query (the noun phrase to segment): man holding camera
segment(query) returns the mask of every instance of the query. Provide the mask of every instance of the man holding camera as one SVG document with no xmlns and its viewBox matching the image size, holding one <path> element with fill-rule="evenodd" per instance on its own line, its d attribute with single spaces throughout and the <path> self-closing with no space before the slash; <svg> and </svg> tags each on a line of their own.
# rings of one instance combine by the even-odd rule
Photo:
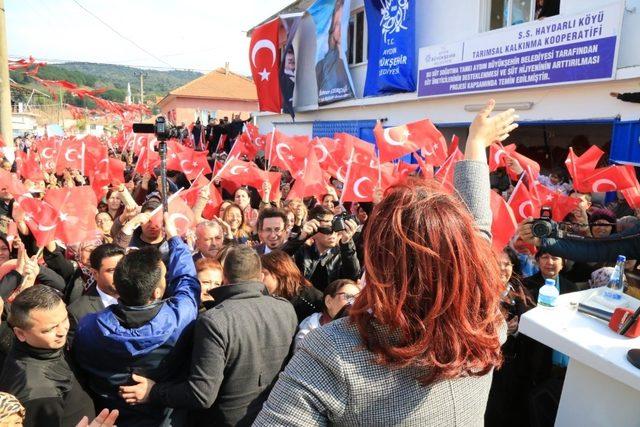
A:
<svg viewBox="0 0 640 427">
<path fill-rule="evenodd" d="M 358 224 L 354 219 L 335 216 L 331 210 L 318 204 L 309 213 L 310 220 L 304 224 L 301 233 L 288 241 L 283 249 L 288 253 L 293 254 L 296 264 L 305 277 L 312 283 L 314 287 L 322 291 L 334 280 L 343 279 L 358 280 L 360 273 L 360 267 L 353 238 L 357 230 Z M 306 240 L 313 238 L 313 244 L 309 246 L 304 244 Z"/>
<path fill-rule="evenodd" d="M 545 253 L 579 262 L 615 262 L 618 255 L 624 255 L 629 259 L 640 259 L 640 239 L 637 234 L 612 236 L 607 239 L 590 239 L 578 236 L 560 237 L 554 235 L 541 237 L 534 232 L 534 218 L 528 218 L 518 226 L 518 235 L 522 240 L 539 248 Z"/>
</svg>

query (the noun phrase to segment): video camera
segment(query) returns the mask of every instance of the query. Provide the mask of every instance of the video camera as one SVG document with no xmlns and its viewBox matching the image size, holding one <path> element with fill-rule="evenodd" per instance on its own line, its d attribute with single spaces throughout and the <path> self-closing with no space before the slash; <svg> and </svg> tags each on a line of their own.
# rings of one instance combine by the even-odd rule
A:
<svg viewBox="0 0 640 427">
<path fill-rule="evenodd" d="M 552 212 L 550 207 L 541 207 L 540 217 L 536 219 L 532 222 L 531 231 L 533 235 L 538 238 L 554 237 L 558 237 L 558 224 L 552 220 Z"/>
<path fill-rule="evenodd" d="M 161 116 L 158 116 L 154 124 L 146 123 L 133 123 L 133 132 L 136 133 L 155 134 L 158 141 L 165 141 L 172 138 L 178 138 L 179 134 L 179 128 L 166 121 L 165 117 Z"/>
<path fill-rule="evenodd" d="M 328 235 L 332 234 L 334 232 L 338 232 L 343 231 L 347 228 L 345 222 L 348 220 L 352 220 L 357 223 L 359 222 L 356 217 L 345 212 L 334 216 L 331 227 L 319 227 L 317 232 Z"/>
</svg>

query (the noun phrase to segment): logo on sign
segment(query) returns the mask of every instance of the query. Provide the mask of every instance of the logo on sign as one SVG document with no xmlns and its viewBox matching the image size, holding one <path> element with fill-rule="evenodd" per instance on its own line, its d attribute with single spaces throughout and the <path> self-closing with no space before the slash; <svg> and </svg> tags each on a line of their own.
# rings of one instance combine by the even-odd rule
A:
<svg viewBox="0 0 640 427">
<path fill-rule="evenodd" d="M 406 30 L 407 28 L 404 24 L 405 20 L 406 20 L 409 7 L 409 0 L 383 0 L 382 3 L 381 13 L 382 17 L 380 22 L 381 30 L 385 44 L 389 44 L 388 37 L 393 34 L 398 33 L 402 30 Z"/>
</svg>

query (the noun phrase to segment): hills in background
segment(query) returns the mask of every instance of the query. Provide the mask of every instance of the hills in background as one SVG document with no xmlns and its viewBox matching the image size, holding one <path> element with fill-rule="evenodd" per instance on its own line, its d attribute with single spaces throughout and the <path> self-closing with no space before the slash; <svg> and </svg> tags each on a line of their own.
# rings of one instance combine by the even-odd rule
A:
<svg viewBox="0 0 640 427">
<path fill-rule="evenodd" d="M 66 80 L 84 86 L 93 88 L 106 87 L 110 88 L 100 97 L 113 101 L 124 102 L 127 92 L 127 83 L 131 83 L 131 90 L 134 102 L 139 102 L 140 86 L 140 78 L 134 74 L 141 72 L 145 73 L 144 82 L 144 88 L 145 100 L 149 97 L 164 96 L 171 90 L 183 85 L 203 74 L 199 72 L 179 70 L 161 71 L 135 68 L 121 65 L 81 62 L 68 62 L 70 63 L 51 64 L 41 68 L 38 74 L 40 78 L 51 80 Z M 11 78 L 18 83 L 29 86 L 38 87 L 36 83 L 22 72 L 11 72 Z M 77 105 L 82 105 L 82 101 L 77 98 L 65 96 L 65 102 Z"/>
</svg>

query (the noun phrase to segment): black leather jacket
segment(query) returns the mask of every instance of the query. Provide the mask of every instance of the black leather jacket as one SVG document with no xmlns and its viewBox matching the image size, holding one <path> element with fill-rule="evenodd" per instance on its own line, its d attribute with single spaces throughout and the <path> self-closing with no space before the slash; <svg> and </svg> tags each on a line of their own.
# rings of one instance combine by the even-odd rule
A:
<svg viewBox="0 0 640 427">
<path fill-rule="evenodd" d="M 298 267 L 305 277 L 312 283 L 314 287 L 322 291 L 334 280 L 343 279 L 358 280 L 361 273 L 355 245 L 352 239 L 345 244 L 341 243 L 323 254 L 320 254 L 315 245 L 311 246 L 304 245 L 304 241 L 300 241 L 294 238 L 290 240 L 284 245 L 283 250 L 288 253 L 293 255 L 296 263 Z"/>
</svg>

